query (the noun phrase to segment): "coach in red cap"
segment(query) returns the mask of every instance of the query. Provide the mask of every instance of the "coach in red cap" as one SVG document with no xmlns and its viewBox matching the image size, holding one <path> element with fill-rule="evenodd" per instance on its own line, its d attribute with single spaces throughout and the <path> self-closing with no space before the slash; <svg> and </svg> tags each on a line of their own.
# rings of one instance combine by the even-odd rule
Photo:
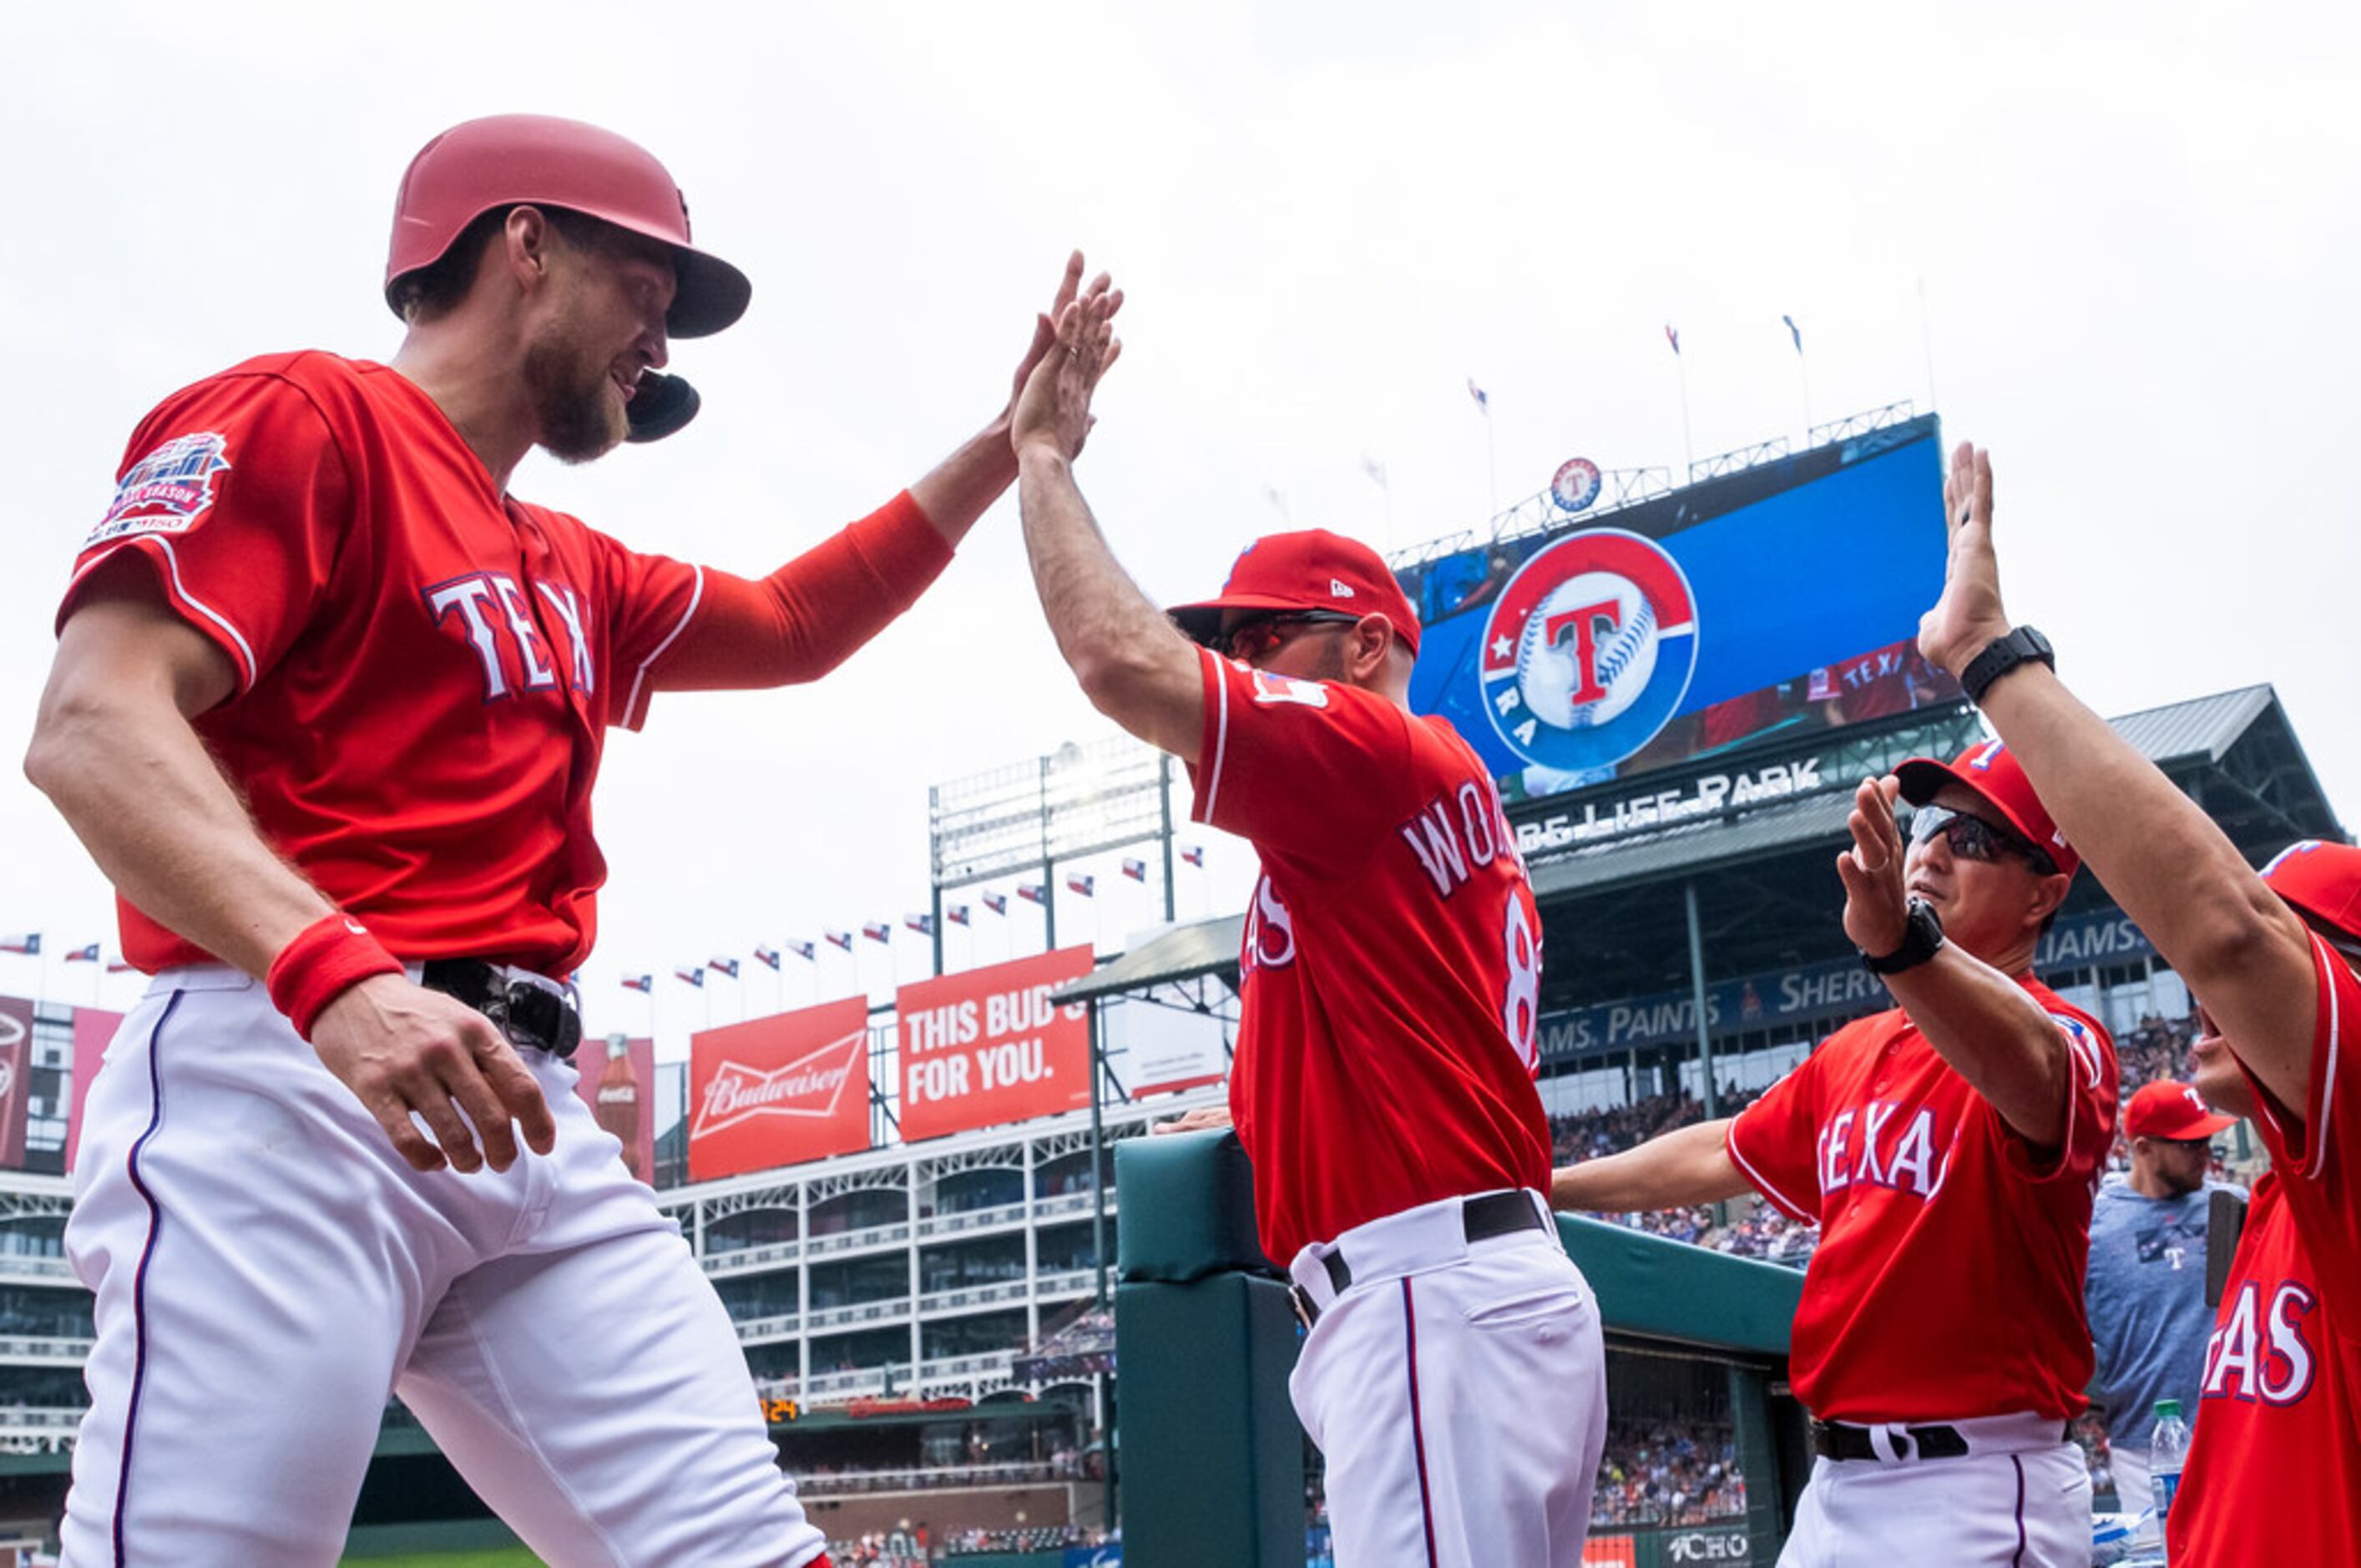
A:
<svg viewBox="0 0 2361 1568">
<path fill-rule="evenodd" d="M 2041 797 L 2110 893 L 2189 984 L 2204 1028 L 2192 1048 L 2195 1085 L 2210 1106 L 2254 1119 L 2273 1167 L 2257 1184 L 2209 1343 L 2191 1451 L 2167 1527 L 2172 1561 L 2221 1568 L 2352 1562 L 2361 1532 L 2361 849 L 2309 839 L 2291 846 L 2258 872 L 2196 805 L 2063 685 L 2047 639 L 2006 616 L 1992 541 L 1993 488 L 1989 455 L 1963 444 L 1956 452 L 1945 495 L 1952 535 L 1943 597 L 1921 621 L 1921 650 L 1954 674 L 2040 789 Z"/>
<path fill-rule="evenodd" d="M 1604 1433 L 1604 1357 L 1598 1312 L 1546 1209 L 1550 1134 L 1535 1086 L 1540 927 L 1521 863 L 1486 767 L 1446 723 L 1408 710 L 1419 629 L 1409 601 L 1368 547 L 1323 531 L 1274 535 L 1247 548 L 1219 597 L 1160 614 L 1108 554 L 1071 476 L 1096 377 L 1115 352 L 1106 323 L 1115 301 L 1097 298 L 1062 313 L 1060 345 L 1026 388 L 1014 426 L 1026 538 L 1048 620 L 1091 700 L 1125 727 L 1190 764 L 1197 818 L 1251 839 L 1263 858 L 1240 956 L 1242 1011 L 1229 1105 L 1253 1166 L 1263 1247 L 1290 1265 L 1297 1306 L 1310 1331 L 1291 1384 L 1298 1415 L 1324 1453 L 1336 1559 L 1356 1568 L 1578 1568 Z"/>
<path fill-rule="evenodd" d="M 2112 1142 L 2117 1088 L 2114 1050 L 2102 1026 L 2034 978 L 2032 954 L 2070 886 L 2077 858 L 2005 747 L 1987 741 L 1948 763 L 1919 758 L 1858 789 L 1838 871 L 1847 894 L 1843 926 L 1897 1004 L 1830 1035 L 1803 1064 L 1733 1119 L 1699 1124 L 1556 1173 L 1554 1198 L 1565 1209 L 1647 1210 L 1718 1201 L 1754 1189 L 1787 1215 L 1821 1226 L 1793 1330 L 1792 1382 L 1814 1419 L 1816 1462 L 1780 1561 L 1784 1568 L 1836 1568 L 1873 1562 L 1944 1563 L 1949 1568 L 2081 1568 L 2091 1550 L 2089 1472 L 2065 1425 L 2081 1408 L 2093 1358 L 2081 1298 L 2092 1190 Z M 1894 817 L 1897 796 L 1916 804 L 1906 841 Z"/>
</svg>

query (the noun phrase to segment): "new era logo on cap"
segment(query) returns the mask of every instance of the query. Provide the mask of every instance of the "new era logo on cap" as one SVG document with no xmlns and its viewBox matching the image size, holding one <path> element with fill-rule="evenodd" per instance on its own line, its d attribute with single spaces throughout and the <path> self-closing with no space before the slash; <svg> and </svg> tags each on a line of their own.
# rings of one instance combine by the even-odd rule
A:
<svg viewBox="0 0 2361 1568">
<path fill-rule="evenodd" d="M 1330 592 L 1333 597 L 1348 598 L 1356 597 L 1354 588 L 1341 580 L 1331 577 L 1330 586 Z"/>
</svg>

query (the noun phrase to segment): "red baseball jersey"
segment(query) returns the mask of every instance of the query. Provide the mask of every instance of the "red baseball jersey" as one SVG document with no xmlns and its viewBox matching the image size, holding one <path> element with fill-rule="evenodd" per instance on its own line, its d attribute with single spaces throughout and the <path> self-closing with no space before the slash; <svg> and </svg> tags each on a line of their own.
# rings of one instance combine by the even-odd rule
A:
<svg viewBox="0 0 2361 1568">
<path fill-rule="evenodd" d="M 2268 1092 L 2249 1076 L 2273 1169 L 2257 1184 L 2209 1343 L 2193 1443 L 2169 1524 L 2172 1561 L 2223 1568 L 2350 1561 L 2361 1536 L 2361 1160 L 2351 1139 L 2361 1118 L 2361 1064 L 2351 1059 L 2361 1022 L 2361 985 L 2349 966 L 2314 936 L 2319 1000 L 2307 1102 L 2301 1121 L 2275 1106 Z"/>
<path fill-rule="evenodd" d="M 2113 1043 L 2096 1022 L 2028 976 L 2020 982 L 2058 1025 L 2070 1053 L 2068 1124 L 2061 1148 L 2045 1162 L 1934 1049 L 1899 1007 L 1848 1025 L 1730 1124 L 1726 1146 L 1741 1170 L 1782 1212 L 1820 1224 L 1822 1240 L 1809 1265 L 1793 1330 L 1791 1365 L 1795 1393 L 1817 1417 L 1857 1422 L 1937 1421 L 2031 1411 L 2065 1419 L 2083 1409 L 2094 1357 L 2082 1300 L 2092 1199 L 2113 1137 L 2118 1087 Z"/>
<path fill-rule="evenodd" d="M 433 400 L 385 367 L 309 353 L 258 358 L 173 395 L 143 422 L 127 450 L 114 504 L 84 543 L 58 619 L 61 627 L 108 562 L 137 561 L 178 615 L 223 651 L 236 674 L 234 694 L 193 724 L 241 791 L 262 837 L 402 959 L 473 955 L 563 975 L 589 951 L 605 864 L 591 834 L 590 793 L 609 725 L 641 726 L 655 690 L 773 684 L 820 674 L 907 604 L 949 558 L 949 548 L 906 495 L 766 579 L 750 580 L 629 550 L 569 516 L 505 497 Z M 210 956 L 126 903 L 121 907 L 123 950 L 144 970 Z"/>
<path fill-rule="evenodd" d="M 1449 1197 L 1518 1186 L 1546 1190 L 1552 1165 L 1548 1124 L 1535 1087 L 1540 927 L 1525 872 L 1488 773 L 1444 719 L 1417 717 L 1384 697 L 1345 685 L 1294 681 L 1206 653 L 1203 743 L 1194 775 L 1194 819 L 1247 837 L 1262 855 L 1262 872 L 1246 916 L 1241 960 L 1242 1014 L 1229 1101 L 1254 1169 L 1261 1243 L 1276 1260 L 1378 1217 Z"/>
</svg>

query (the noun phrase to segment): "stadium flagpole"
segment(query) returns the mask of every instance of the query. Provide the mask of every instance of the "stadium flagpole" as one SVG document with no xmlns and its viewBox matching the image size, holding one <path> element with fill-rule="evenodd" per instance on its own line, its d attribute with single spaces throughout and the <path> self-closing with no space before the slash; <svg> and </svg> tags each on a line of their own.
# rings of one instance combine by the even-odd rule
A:
<svg viewBox="0 0 2361 1568">
<path fill-rule="evenodd" d="M 1791 314 L 1783 314 L 1782 321 L 1791 334 L 1798 368 L 1805 444 L 1809 445 L 1811 425 L 1810 401 L 1807 362 L 1801 339 L 1800 329 Z"/>
<path fill-rule="evenodd" d="M 1676 369 L 1683 419 L 1685 463 L 1683 483 L 1686 484 L 1694 479 L 1695 464 L 1688 388 L 1686 370 L 1686 361 L 1681 350 L 1679 334 L 1674 323 L 1667 323 L 1664 327 L 1664 334 L 1676 361 Z"/>
</svg>

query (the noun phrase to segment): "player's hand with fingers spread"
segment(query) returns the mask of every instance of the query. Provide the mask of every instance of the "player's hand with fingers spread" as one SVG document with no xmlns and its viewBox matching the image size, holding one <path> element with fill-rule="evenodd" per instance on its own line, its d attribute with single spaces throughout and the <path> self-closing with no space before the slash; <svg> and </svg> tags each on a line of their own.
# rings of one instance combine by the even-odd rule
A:
<svg viewBox="0 0 2361 1568">
<path fill-rule="evenodd" d="M 1854 843 L 1837 857 L 1837 868 L 1847 894 L 1842 924 L 1848 938 L 1863 951 L 1883 957 L 1902 947 L 1907 933 L 1908 910 L 1904 874 L 1905 849 L 1894 809 L 1899 788 L 1899 779 L 1890 776 L 1861 781 L 1847 822 Z"/>
<path fill-rule="evenodd" d="M 407 1162 L 421 1172 L 453 1167 L 464 1173 L 478 1170 L 488 1161 L 496 1172 L 508 1169 L 519 1154 L 512 1123 L 522 1125 L 528 1146 L 540 1155 L 554 1149 L 555 1125 L 546 1101 L 511 1044 L 484 1014 L 448 996 L 389 973 L 353 985 L 320 1013 L 311 1042 L 324 1063 L 361 1101 Z M 413 1111 L 434 1132 L 434 1142 L 427 1141 L 411 1117 Z"/>
<path fill-rule="evenodd" d="M 1113 319 L 1125 299 L 1103 272 L 1080 296 L 1062 302 L 1053 322 L 1052 347 L 1034 363 L 1011 415 L 1011 445 L 1020 455 L 1032 446 L 1046 447 L 1070 462 L 1080 453 L 1093 422 L 1089 404 L 1098 380 L 1120 356 L 1121 343 L 1113 334 Z M 1070 277 L 1077 274 L 1081 259 L 1079 252 L 1070 265 Z"/>
<path fill-rule="evenodd" d="M 1956 677 L 1993 641 L 2012 629 L 2002 601 L 1992 535 L 1993 478 L 1989 453 L 1964 442 L 1956 449 L 1944 488 L 1949 543 L 1944 589 L 1937 604 L 1922 617 L 1917 641 L 1920 652 L 1932 663 Z"/>
</svg>

